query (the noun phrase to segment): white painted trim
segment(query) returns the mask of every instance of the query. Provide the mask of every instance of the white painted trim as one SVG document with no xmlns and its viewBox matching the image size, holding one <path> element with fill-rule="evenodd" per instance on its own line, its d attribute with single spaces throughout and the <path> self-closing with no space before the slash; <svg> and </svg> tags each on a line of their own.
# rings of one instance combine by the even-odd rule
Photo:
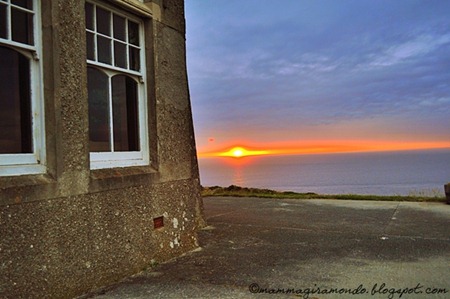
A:
<svg viewBox="0 0 450 299">
<path fill-rule="evenodd" d="M 92 170 L 99 169 L 103 169 L 121 167 L 143 166 L 146 166 L 150 164 L 148 162 L 144 160 L 140 160 L 136 159 L 137 160 L 116 160 L 102 161 L 98 161 L 94 163 L 91 162 L 91 168 Z"/>
<path fill-rule="evenodd" d="M 45 166 L 40 164 L 33 164 L 29 165 L 21 165 L 5 166 L 1 166 L 0 169 L 0 176 L 15 176 L 26 175 L 41 174 L 46 173 L 46 169 L 47 170 Z"/>
<path fill-rule="evenodd" d="M 10 4 L 10 6 L 22 11 L 30 13 L 33 13 L 36 12 L 27 8 L 25 8 L 19 5 L 17 5 L 9 1 L 6 3 Z M 33 2 L 33 8 L 35 7 Z"/>
<path fill-rule="evenodd" d="M 35 28 L 40 29 L 34 31 L 35 46 L 37 45 L 35 61 L 37 66 L 39 66 L 34 75 L 36 76 L 35 81 L 38 83 L 36 89 L 32 88 L 36 95 L 36 100 L 32 102 L 34 106 L 33 115 L 33 122 L 34 130 L 33 134 L 34 142 L 34 151 L 39 163 L 43 165 L 47 165 L 46 148 L 46 139 L 45 116 L 45 111 L 44 82 L 44 76 L 43 63 L 39 61 L 39 57 L 42 57 L 43 45 L 41 29 L 42 28 L 41 11 L 41 6 L 37 4 L 40 1 L 34 0 L 33 7 L 35 10 L 35 16 L 34 20 Z"/>
<path fill-rule="evenodd" d="M 31 153 L 27 154 L 1 154 L 0 157 L 0 165 L 17 165 L 30 164 L 34 164 L 38 163 L 38 160 L 35 154 Z"/>
<path fill-rule="evenodd" d="M 85 1 L 93 5 L 94 23 L 94 28 L 93 30 L 86 28 L 86 32 L 88 32 L 94 35 L 94 54 L 95 60 L 87 59 L 87 62 L 92 65 L 96 65 L 105 68 L 121 72 L 125 72 L 129 74 L 140 76 L 142 72 L 142 63 L 141 66 L 141 70 L 139 71 L 132 70 L 129 64 L 129 59 L 130 55 L 129 51 L 129 47 L 139 49 L 141 55 L 145 49 L 143 41 L 144 37 L 142 33 L 144 28 L 142 20 L 128 13 L 119 11 L 115 8 L 101 3 L 100 4 L 94 1 Z M 140 28 L 140 45 L 138 46 L 129 43 L 128 38 L 128 24 L 126 23 L 126 41 L 123 41 L 114 37 L 113 31 L 113 17 L 111 14 L 110 22 L 111 36 L 106 35 L 101 33 L 97 31 L 97 17 L 96 8 L 97 6 L 101 8 L 126 19 L 126 22 L 130 20 L 138 24 Z M 111 42 L 110 51 L 111 49 L 111 64 L 104 63 L 98 61 L 98 53 L 97 36 L 99 36 L 110 40 Z M 127 60 L 126 62 L 127 68 L 118 67 L 114 65 L 114 42 L 118 42 L 126 45 L 126 54 Z"/>
<path fill-rule="evenodd" d="M 121 73 L 127 74 L 135 76 L 142 76 L 142 73 L 137 71 L 129 70 L 117 67 L 107 64 L 99 62 L 96 62 L 91 60 L 87 60 L 88 65 L 93 66 L 98 66 L 100 70 L 101 69 L 107 69 Z M 141 51 L 139 52 L 142 52 L 142 49 L 140 49 Z"/>
<path fill-rule="evenodd" d="M 142 159 L 142 153 L 139 151 L 133 151 L 131 152 L 95 152 L 91 153 L 91 157 L 96 161 L 103 161 L 118 160 L 116 161 L 123 160 L 137 160 Z"/>
<path fill-rule="evenodd" d="M 13 48 L 18 49 L 16 50 L 23 49 L 29 51 L 36 51 L 36 47 L 34 46 L 21 43 L 6 39 L 0 38 L 0 43 L 3 45 L 7 46 L 11 46 L 11 48 Z"/>
</svg>

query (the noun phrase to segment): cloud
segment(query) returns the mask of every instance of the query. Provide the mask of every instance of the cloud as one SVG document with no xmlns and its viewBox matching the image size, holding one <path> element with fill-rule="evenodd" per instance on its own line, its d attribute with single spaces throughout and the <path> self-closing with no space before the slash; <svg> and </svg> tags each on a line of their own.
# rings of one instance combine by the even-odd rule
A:
<svg viewBox="0 0 450 299">
<path fill-rule="evenodd" d="M 329 58 L 323 55 L 315 55 L 310 53 L 306 53 L 301 56 L 297 61 L 279 60 L 274 61 L 274 65 L 273 74 L 276 75 L 288 76 L 293 75 L 306 75 L 304 74 L 312 75 L 315 73 L 321 73 L 330 72 L 336 69 L 338 65 Z"/>
<path fill-rule="evenodd" d="M 442 46 L 450 44 L 450 34 L 446 34 L 441 36 L 425 35 L 419 36 L 411 40 L 390 47 L 378 55 L 374 54 L 374 58 L 368 65 L 372 67 L 385 67 L 394 65 L 415 59 L 420 58 L 420 56 L 426 55 Z"/>
<path fill-rule="evenodd" d="M 189 80 L 197 134 L 205 140 L 210 136 L 217 136 L 217 143 L 221 138 L 219 132 L 231 138 L 235 134 L 264 138 L 267 132 L 295 135 L 296 130 L 337 125 L 346 122 L 356 125 L 366 122 L 376 126 L 385 122 L 393 125 L 385 134 L 393 134 L 396 129 L 394 119 L 405 124 L 403 128 L 424 126 L 448 135 L 450 82 L 450 20 L 448 16 L 449 2 L 431 0 L 427 2 L 415 1 L 406 2 L 347 0 L 345 5 L 331 1 L 284 1 L 275 7 L 268 1 L 218 1 L 188 0 L 187 5 L 187 35 Z M 387 126 L 380 126 L 380 130 L 386 130 Z M 339 125 L 343 129 L 352 127 Z"/>
</svg>

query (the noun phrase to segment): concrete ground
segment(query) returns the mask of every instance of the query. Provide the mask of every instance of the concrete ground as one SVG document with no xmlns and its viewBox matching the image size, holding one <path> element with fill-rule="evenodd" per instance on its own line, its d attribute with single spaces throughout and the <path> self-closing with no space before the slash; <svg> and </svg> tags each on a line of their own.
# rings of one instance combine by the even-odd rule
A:
<svg viewBox="0 0 450 299">
<path fill-rule="evenodd" d="M 201 248 L 184 256 L 157 266 L 112 287 L 103 294 L 92 297 L 97 299 L 118 298 L 305 298 L 450 298 L 450 206 L 443 203 L 420 203 L 320 200 L 289 200 L 242 198 L 204 198 L 204 204 L 208 227 L 199 233 Z"/>
</svg>

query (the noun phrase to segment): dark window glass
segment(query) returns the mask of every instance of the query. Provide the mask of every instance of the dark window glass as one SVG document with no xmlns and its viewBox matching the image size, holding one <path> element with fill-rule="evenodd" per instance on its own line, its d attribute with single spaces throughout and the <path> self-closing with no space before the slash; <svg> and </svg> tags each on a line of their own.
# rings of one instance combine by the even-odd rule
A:
<svg viewBox="0 0 450 299">
<path fill-rule="evenodd" d="M 87 32 L 86 35 L 87 56 L 87 58 L 90 60 L 95 60 L 95 54 L 94 37 L 95 39 L 94 34 Z"/>
<path fill-rule="evenodd" d="M 0 4 L 0 38 L 7 38 L 7 13 L 6 6 L 2 4 Z"/>
<path fill-rule="evenodd" d="M 30 68 L 28 59 L 14 50 L 4 47 L 0 47 L 0 154 L 27 153 L 32 153 L 32 132 L 31 109 L 30 86 Z"/>
<path fill-rule="evenodd" d="M 133 47 L 129 47 L 129 61 L 130 69 L 138 71 L 140 70 L 140 62 L 139 49 Z"/>
<path fill-rule="evenodd" d="M 137 83 L 132 79 L 127 76 L 121 75 L 117 75 L 112 78 L 113 108 L 114 147 L 114 151 L 139 151 L 139 138 L 138 119 L 137 96 Z"/>
<path fill-rule="evenodd" d="M 89 124 L 90 152 L 103 152 L 111 150 L 110 143 L 110 131 L 108 90 L 109 82 L 108 84 L 109 79 L 107 75 L 100 71 L 94 68 L 88 67 L 88 91 L 89 113 Z"/>
<path fill-rule="evenodd" d="M 114 46 L 115 66 L 123 68 L 126 68 L 127 66 L 126 55 L 126 45 L 119 42 L 114 42 Z"/>
<path fill-rule="evenodd" d="M 118 16 L 114 14 L 113 18 L 114 38 L 119 39 L 123 41 L 126 41 L 126 33 L 125 22 L 125 18 Z"/>
<path fill-rule="evenodd" d="M 111 13 L 99 7 L 97 7 L 97 32 L 110 36 L 111 36 Z"/>
<path fill-rule="evenodd" d="M 94 9 L 92 4 L 88 3 L 85 4 L 85 9 L 86 27 L 87 29 L 94 30 L 94 12 L 93 14 Z"/>
<path fill-rule="evenodd" d="M 98 61 L 104 63 L 111 64 L 111 40 L 107 38 L 99 36 L 98 37 L 97 41 L 98 53 L 97 51 L 98 57 Z"/>
<path fill-rule="evenodd" d="M 137 23 L 130 21 L 128 21 L 128 42 L 134 45 L 139 46 L 139 26 Z"/>
<path fill-rule="evenodd" d="M 12 40 L 18 42 L 26 44 L 32 45 L 34 44 L 33 37 L 33 15 L 17 9 L 11 9 L 12 27 Z"/>
<path fill-rule="evenodd" d="M 32 0 L 11 0 L 11 3 L 16 5 L 19 6 L 30 9 L 32 9 Z"/>
</svg>

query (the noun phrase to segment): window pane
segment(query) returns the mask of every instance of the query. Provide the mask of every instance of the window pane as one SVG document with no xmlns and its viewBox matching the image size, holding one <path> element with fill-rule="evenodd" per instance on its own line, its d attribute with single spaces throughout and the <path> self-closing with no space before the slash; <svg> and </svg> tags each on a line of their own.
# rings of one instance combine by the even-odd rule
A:
<svg viewBox="0 0 450 299">
<path fill-rule="evenodd" d="M 88 67 L 88 91 L 89 113 L 89 124 L 90 152 L 103 152 L 111 150 L 110 143 L 110 133 L 108 89 L 108 78 L 106 74 L 96 69 Z"/>
<path fill-rule="evenodd" d="M 129 47 L 129 61 L 130 69 L 138 71 L 140 70 L 140 64 L 139 49 L 133 47 Z"/>
<path fill-rule="evenodd" d="M 17 9 L 11 9 L 12 21 L 12 40 L 22 43 L 32 45 L 34 44 L 33 37 L 33 15 Z"/>
<path fill-rule="evenodd" d="M 86 35 L 87 56 L 87 59 L 91 60 L 95 60 L 95 54 L 94 37 L 95 39 L 94 34 L 87 32 Z"/>
<path fill-rule="evenodd" d="M 22 55 L 10 49 L 4 47 L 0 47 L 0 154 L 13 153 L 32 153 L 32 134 L 30 84 L 30 71 L 28 59 Z"/>
<path fill-rule="evenodd" d="M 130 21 L 128 21 L 128 42 L 134 45 L 139 46 L 139 26 L 137 23 Z"/>
<path fill-rule="evenodd" d="M 32 9 L 32 0 L 11 0 L 11 3 L 25 8 Z"/>
<path fill-rule="evenodd" d="M 111 13 L 99 7 L 97 7 L 97 32 L 110 36 L 111 36 L 111 31 L 110 27 L 111 23 Z"/>
<path fill-rule="evenodd" d="M 6 6 L 2 4 L 0 4 L 0 38 L 7 38 L 7 21 Z"/>
<path fill-rule="evenodd" d="M 115 66 L 125 68 L 127 67 L 126 56 L 126 45 L 119 42 L 114 42 L 114 50 L 115 62 Z"/>
<path fill-rule="evenodd" d="M 132 79 L 123 75 L 118 75 L 112 78 L 113 106 L 113 116 L 114 138 L 114 151 L 139 151 L 139 137 L 138 120 L 137 97 L 137 83 Z"/>
<path fill-rule="evenodd" d="M 111 40 L 107 38 L 99 36 L 98 37 L 97 41 L 98 53 L 98 61 L 104 63 L 111 64 Z"/>
<path fill-rule="evenodd" d="M 92 4 L 88 3 L 86 3 L 85 6 L 85 11 L 86 27 L 87 29 L 94 30 L 94 15 L 93 11 L 94 9 Z"/>
<path fill-rule="evenodd" d="M 125 18 L 119 17 L 121 16 L 114 15 L 113 17 L 113 21 L 114 37 L 123 41 L 126 41 Z"/>
</svg>

